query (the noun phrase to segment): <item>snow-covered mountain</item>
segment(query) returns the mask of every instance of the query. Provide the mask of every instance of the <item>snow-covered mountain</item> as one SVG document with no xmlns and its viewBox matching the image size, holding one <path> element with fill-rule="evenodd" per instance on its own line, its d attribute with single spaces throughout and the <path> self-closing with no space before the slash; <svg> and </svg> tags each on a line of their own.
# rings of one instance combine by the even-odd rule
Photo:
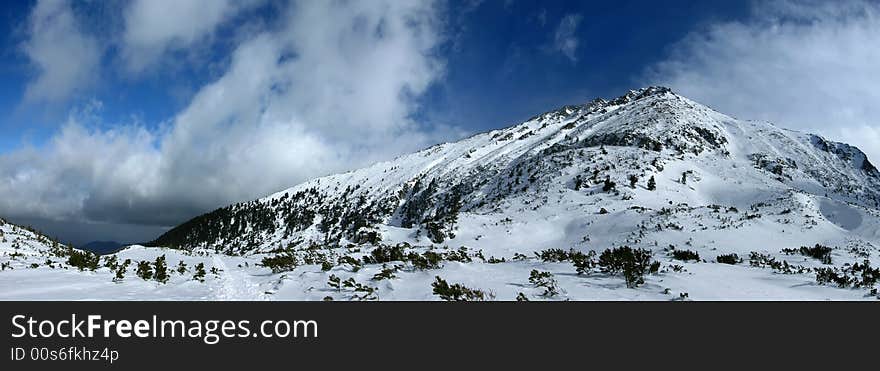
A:
<svg viewBox="0 0 880 371">
<path fill-rule="evenodd" d="M 326 247 L 375 242 L 458 245 L 477 247 L 500 253 L 529 252 L 550 247 L 585 248 L 652 242 L 648 231 L 639 242 L 627 241 L 627 235 L 608 232 L 621 227 L 616 219 L 624 219 L 634 228 L 641 222 L 667 216 L 663 210 L 684 209 L 674 219 L 717 205 L 742 211 L 728 214 L 729 225 L 746 229 L 767 224 L 746 216 L 784 206 L 806 216 L 814 208 L 853 210 L 853 214 L 868 213 L 880 206 L 880 174 L 857 148 L 762 123 L 738 121 L 662 88 L 653 87 L 631 92 L 610 101 L 599 99 L 581 106 L 568 106 L 535 117 L 521 124 L 481 134 L 453 143 L 447 143 L 356 171 L 315 179 L 256 201 L 229 206 L 198 217 L 160 236 L 153 244 L 183 248 L 205 247 L 236 254 L 316 243 Z M 871 228 L 842 220 L 816 209 L 813 215 L 872 238 Z M 647 190 L 649 178 L 654 177 L 657 190 Z M 691 238 L 704 233 L 682 231 Z M 481 243 L 482 235 L 493 237 Z"/>
<path fill-rule="evenodd" d="M 70 248 L 32 228 L 13 224 L 0 217 L 0 271 L 29 268 L 34 264 L 56 264 L 62 267 L 64 259 L 57 258 Z"/>
<path fill-rule="evenodd" d="M 880 244 L 880 173 L 859 149 L 814 135 L 778 128 L 768 123 L 737 120 L 660 87 L 648 87 L 608 101 L 601 99 L 544 113 L 515 126 L 478 134 L 454 143 L 446 143 L 359 170 L 315 179 L 255 201 L 232 205 L 195 218 L 165 233 L 147 246 L 126 250 L 207 257 L 238 262 L 238 278 L 272 298 L 317 299 L 327 298 L 436 299 L 445 290 L 476 288 L 499 299 L 805 299 L 866 297 L 880 273 L 869 265 Z M 633 254 L 657 263 L 634 278 L 629 276 Z M 436 277 L 461 284 L 444 286 Z M 615 256 L 623 258 L 621 268 L 614 265 Z"/>
</svg>

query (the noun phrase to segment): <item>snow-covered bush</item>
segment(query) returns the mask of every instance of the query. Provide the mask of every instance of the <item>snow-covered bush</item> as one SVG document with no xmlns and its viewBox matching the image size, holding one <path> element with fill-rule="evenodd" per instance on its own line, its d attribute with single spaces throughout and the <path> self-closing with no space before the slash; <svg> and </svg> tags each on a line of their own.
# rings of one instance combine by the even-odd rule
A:
<svg viewBox="0 0 880 371">
<path fill-rule="evenodd" d="M 687 261 L 692 260 L 700 261 L 700 257 L 698 253 L 694 251 L 688 250 L 672 250 L 672 257 L 677 260 Z"/>
<path fill-rule="evenodd" d="M 150 263 L 146 261 L 139 261 L 136 272 L 138 276 L 144 280 L 149 280 L 153 278 L 153 272 Z"/>
<path fill-rule="evenodd" d="M 778 273 L 785 274 L 800 274 L 810 272 L 810 268 L 799 265 L 793 265 L 784 260 L 777 260 L 768 255 L 755 252 L 750 252 L 750 265 L 754 267 L 764 268 L 768 267 L 774 270 Z"/>
<path fill-rule="evenodd" d="M 201 263 L 201 262 L 196 265 L 194 274 L 193 279 L 196 280 L 200 282 L 204 282 L 204 277 L 205 279 L 206 273 L 204 263 Z"/>
<path fill-rule="evenodd" d="M 155 280 L 161 283 L 166 283 L 168 280 L 168 271 L 167 267 L 166 258 L 164 254 L 158 257 L 157 257 L 154 263 L 154 272 L 153 277 L 154 275 Z"/>
<path fill-rule="evenodd" d="M 551 297 L 556 295 L 560 292 L 557 286 L 557 282 L 552 273 L 544 271 L 532 270 L 530 273 L 529 282 L 534 285 L 538 288 L 544 288 L 543 296 Z"/>
<path fill-rule="evenodd" d="M 481 290 L 469 288 L 457 283 L 450 285 L 449 283 L 438 276 L 436 276 L 435 281 L 432 285 L 434 294 L 440 296 L 441 299 L 449 301 L 483 301 L 490 300 L 494 297 L 491 293 L 487 293 Z"/>
<path fill-rule="evenodd" d="M 820 268 L 816 269 L 816 281 L 820 284 L 834 284 L 842 288 L 849 287 L 873 287 L 880 279 L 880 268 L 872 268 L 869 260 L 864 260 L 861 264 L 857 263 L 841 268 Z"/>
<path fill-rule="evenodd" d="M 110 255 L 109 257 L 105 257 L 104 262 L 104 267 L 114 271 L 117 269 L 118 263 L 118 259 L 116 255 Z"/>
<path fill-rule="evenodd" d="M 363 300 L 378 300 L 378 296 L 376 294 L 377 288 L 359 283 L 352 277 L 343 281 L 337 276 L 331 274 L 328 280 L 328 286 L 340 292 L 344 289 L 348 289 L 354 292 L 352 299 Z"/>
<path fill-rule="evenodd" d="M 438 269 L 441 267 L 442 255 L 432 251 L 427 251 L 422 254 L 412 252 L 408 254 L 408 259 L 416 269 L 424 270 L 431 269 Z"/>
<path fill-rule="evenodd" d="M 178 263 L 176 270 L 178 273 L 182 275 L 186 273 L 187 271 L 187 267 L 186 263 L 182 260 Z"/>
<path fill-rule="evenodd" d="M 809 247 L 803 246 L 798 249 L 788 248 L 782 250 L 782 252 L 789 255 L 798 254 L 805 256 L 811 257 L 820 260 L 824 264 L 832 265 L 832 259 L 831 254 L 832 248 L 817 243 L 814 247 Z"/>
<path fill-rule="evenodd" d="M 278 273 L 295 269 L 298 263 L 296 257 L 291 253 L 284 253 L 269 257 L 264 257 L 261 262 L 261 265 L 271 269 L 273 273 Z"/>
<path fill-rule="evenodd" d="M 579 252 L 570 255 L 571 260 L 576 269 L 577 274 L 583 274 L 588 273 L 594 269 L 599 263 L 595 260 L 596 253 L 594 251 L 590 251 L 586 254 Z"/>
<path fill-rule="evenodd" d="M 604 182 L 603 185 L 603 189 L 602 187 L 603 192 L 610 192 L 616 189 L 616 183 L 611 180 L 610 177 L 607 177 Z"/>
<path fill-rule="evenodd" d="M 334 265 L 333 264 L 333 263 L 329 261 L 325 261 L 321 263 L 321 267 L 322 271 L 328 271 L 332 269 Z"/>
<path fill-rule="evenodd" d="M 633 249 L 627 246 L 620 247 L 606 250 L 600 255 L 598 263 L 602 270 L 608 273 L 616 275 L 622 273 L 626 282 L 627 287 L 634 288 L 644 283 L 644 276 L 648 273 L 656 273 L 659 269 L 660 263 L 652 260 L 652 255 L 651 251 L 643 249 Z"/>
<path fill-rule="evenodd" d="M 132 262 L 130 259 L 126 259 L 122 264 L 117 267 L 115 274 L 114 281 L 119 281 L 123 279 L 124 279 L 125 272 L 126 274 L 128 268 Z"/>
<path fill-rule="evenodd" d="M 349 264 L 352 268 L 352 272 L 356 272 L 360 269 L 362 265 L 360 261 L 348 255 L 340 256 L 337 260 L 339 264 Z"/>
<path fill-rule="evenodd" d="M 495 264 L 502 263 L 506 262 L 506 258 L 503 257 L 501 258 L 500 259 L 493 256 L 491 256 L 485 261 L 490 264 Z"/>
<path fill-rule="evenodd" d="M 738 264 L 742 262 L 742 260 L 737 254 L 733 253 L 729 254 L 718 255 L 715 260 L 719 263 L 734 265 Z M 750 260 L 751 264 L 752 260 Z"/>
<path fill-rule="evenodd" d="M 373 276 L 372 280 L 376 281 L 380 281 L 386 279 L 391 279 L 398 277 L 394 274 L 398 271 L 403 267 L 399 265 L 395 265 L 389 268 L 386 264 L 383 264 L 382 270 L 378 273 Z"/>
<path fill-rule="evenodd" d="M 81 271 L 86 269 L 94 271 L 98 268 L 100 257 L 95 254 L 88 251 L 84 251 L 69 249 L 68 254 L 68 259 L 67 264 L 71 266 L 76 267 Z"/>
<path fill-rule="evenodd" d="M 569 253 L 562 249 L 555 248 L 553 249 L 549 249 L 543 250 L 539 252 L 535 252 L 536 257 L 540 259 L 545 262 L 561 262 L 569 260 Z"/>
<path fill-rule="evenodd" d="M 328 286 L 329 286 L 337 290 L 341 290 L 341 279 L 337 276 L 333 274 L 332 273 L 328 279 Z"/>
<path fill-rule="evenodd" d="M 381 245 L 371 251 L 370 255 L 364 256 L 363 260 L 365 264 L 375 264 L 406 260 L 405 250 L 403 245 L 389 246 Z"/>
</svg>

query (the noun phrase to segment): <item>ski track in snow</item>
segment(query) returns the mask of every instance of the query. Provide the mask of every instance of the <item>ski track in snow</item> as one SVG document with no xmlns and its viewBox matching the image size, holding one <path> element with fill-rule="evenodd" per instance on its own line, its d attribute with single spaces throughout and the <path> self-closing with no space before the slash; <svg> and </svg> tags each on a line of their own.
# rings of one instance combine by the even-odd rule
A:
<svg viewBox="0 0 880 371">
<path fill-rule="evenodd" d="M 218 256 L 213 257 L 214 266 L 221 270 L 220 281 L 220 286 L 214 290 L 215 299 L 227 301 L 262 301 L 269 300 L 269 297 L 262 292 L 259 285 L 250 280 L 246 273 L 239 270 L 230 270 L 222 258 Z"/>
</svg>

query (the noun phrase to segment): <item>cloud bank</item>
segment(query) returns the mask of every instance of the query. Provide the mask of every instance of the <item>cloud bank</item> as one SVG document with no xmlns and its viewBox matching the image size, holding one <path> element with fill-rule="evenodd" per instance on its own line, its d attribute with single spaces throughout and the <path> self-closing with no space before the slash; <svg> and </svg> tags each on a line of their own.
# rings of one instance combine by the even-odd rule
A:
<svg viewBox="0 0 880 371">
<path fill-rule="evenodd" d="M 102 50 L 94 38 L 84 34 L 75 17 L 69 2 L 60 0 L 44 0 L 38 2 L 32 11 L 26 25 L 29 38 L 22 44 L 22 49 L 35 71 L 35 79 L 26 86 L 25 100 L 35 102 L 55 102 L 67 99 L 73 94 L 91 85 L 99 65 Z"/>
<path fill-rule="evenodd" d="M 419 97 L 444 74 L 443 61 L 435 55 L 435 48 L 445 40 L 439 6 L 429 1 L 409 2 L 391 0 L 364 2 L 315 1 L 294 2 L 285 10 L 280 27 L 255 32 L 237 45 L 225 74 L 199 90 L 185 108 L 157 130 L 134 123 L 104 125 L 86 112 L 74 112 L 51 142 L 39 148 L 26 148 L 0 157 L 0 212 L 12 216 L 171 226 L 209 209 L 237 201 L 255 198 L 296 184 L 313 177 L 358 167 L 431 144 L 458 133 L 452 129 L 421 127 L 410 118 L 419 107 Z M 218 24 L 244 8 L 224 1 L 209 1 L 205 24 L 189 24 L 195 17 L 185 16 L 146 20 L 160 13 L 142 9 L 160 6 L 153 0 L 135 4 L 126 14 L 125 48 L 139 55 L 158 59 L 171 48 L 183 48 L 211 36 Z"/>
<path fill-rule="evenodd" d="M 740 118 L 771 121 L 783 127 L 820 133 L 832 139 L 850 143 L 862 149 L 874 163 L 880 162 L 880 77 L 880 9 L 877 3 L 857 1 L 819 2 L 778 2 L 756 4 L 748 21 L 716 23 L 693 33 L 671 48 L 669 58 L 649 69 L 645 78 L 646 83 L 667 85 L 681 93 L 725 113 L 736 115 Z"/>
</svg>

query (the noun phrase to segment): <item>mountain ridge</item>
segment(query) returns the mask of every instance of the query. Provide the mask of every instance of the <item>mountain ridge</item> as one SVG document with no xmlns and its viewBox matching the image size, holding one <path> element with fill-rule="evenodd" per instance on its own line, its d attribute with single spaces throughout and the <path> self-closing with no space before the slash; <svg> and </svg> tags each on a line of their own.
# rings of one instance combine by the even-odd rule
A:
<svg viewBox="0 0 880 371">
<path fill-rule="evenodd" d="M 135 245 L 101 257 L 71 249 L 38 249 L 24 258 L 0 253 L 0 264 L 13 266 L 0 274 L 0 299 L 35 299 L 326 300 L 781 300 L 876 300 L 880 269 L 871 266 L 880 252 L 880 175 L 860 149 L 815 135 L 779 128 L 767 123 L 734 119 L 661 87 L 638 89 L 613 99 L 563 106 L 512 126 L 480 133 L 345 173 L 316 178 L 252 201 L 233 204 L 196 217 L 168 231 L 148 246 Z M 0 248 L 16 248 L 3 240 Z"/>
<path fill-rule="evenodd" d="M 616 185 L 628 182 L 629 175 L 643 180 L 664 172 L 664 163 L 678 163 L 707 155 L 719 159 L 749 159 L 755 169 L 793 189 L 813 194 L 829 192 L 842 201 L 876 208 L 880 200 L 880 176 L 864 154 L 855 147 L 830 141 L 816 135 L 781 129 L 767 123 L 737 120 L 680 96 L 665 87 L 646 87 L 610 100 L 597 99 L 582 105 L 569 105 L 537 115 L 522 123 L 474 135 L 456 142 L 443 143 L 364 168 L 314 179 L 254 201 L 227 206 L 195 218 L 153 240 L 150 245 L 188 248 L 218 246 L 235 246 L 229 252 L 244 253 L 275 245 L 314 243 L 337 245 L 349 243 L 379 242 L 383 227 L 414 228 L 435 243 L 442 243 L 455 233 L 458 214 L 462 212 L 480 213 L 490 211 L 496 203 L 520 192 L 538 192 L 547 185 L 550 173 L 561 175 L 580 162 L 603 156 L 611 150 L 617 155 L 628 156 L 626 162 L 632 174 L 622 174 L 616 169 L 620 158 L 602 160 L 579 180 L 573 179 L 565 183 L 568 188 L 578 188 L 587 182 L 593 187 L 607 179 Z M 194 231 L 209 228 L 229 233 L 207 233 L 200 237 Z M 219 218 L 213 225 L 206 219 Z M 547 159 L 566 163 L 550 164 Z M 527 167 L 530 176 L 522 175 Z"/>
</svg>

